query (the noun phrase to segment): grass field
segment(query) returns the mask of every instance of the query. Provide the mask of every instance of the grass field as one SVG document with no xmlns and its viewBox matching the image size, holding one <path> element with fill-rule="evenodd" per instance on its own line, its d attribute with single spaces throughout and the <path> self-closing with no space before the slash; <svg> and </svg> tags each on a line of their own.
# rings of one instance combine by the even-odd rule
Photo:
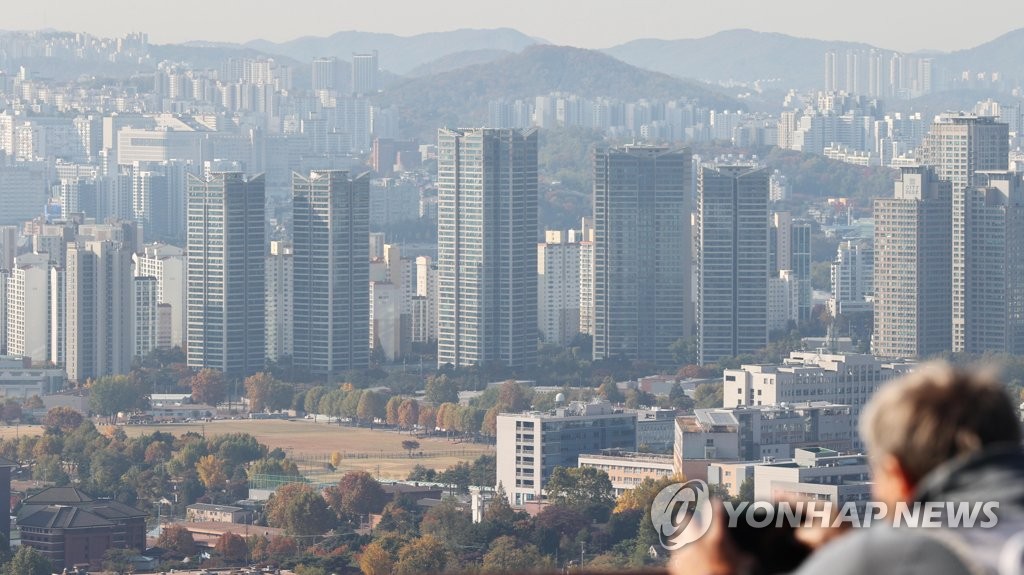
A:
<svg viewBox="0 0 1024 575">
<path fill-rule="evenodd" d="M 307 471 L 322 473 L 322 465 L 318 467 L 315 462 L 325 460 L 332 452 L 339 452 L 346 456 L 338 467 L 338 471 L 365 470 L 385 479 L 404 479 L 416 464 L 441 470 L 462 461 L 470 461 L 482 454 L 494 452 L 492 446 L 468 443 L 458 443 L 441 438 L 419 438 L 421 456 L 409 457 L 401 445 L 402 441 L 412 438 L 409 434 L 385 430 L 341 426 L 302 420 L 217 420 L 212 422 L 137 426 L 123 427 L 130 437 L 158 431 L 180 435 L 191 431 L 209 436 L 239 432 L 251 434 L 268 447 L 283 449 Z"/>
</svg>

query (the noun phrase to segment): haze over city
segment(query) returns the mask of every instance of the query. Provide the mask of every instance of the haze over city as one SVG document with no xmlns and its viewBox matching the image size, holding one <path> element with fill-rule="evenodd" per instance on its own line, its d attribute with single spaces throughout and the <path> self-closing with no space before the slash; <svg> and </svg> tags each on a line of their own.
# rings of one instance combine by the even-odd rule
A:
<svg viewBox="0 0 1024 575">
<path fill-rule="evenodd" d="M 1024 268 L 1024 31 L 1017 7 L 982 1 L 947 10 L 925 2 L 468 1 L 105 1 L 42 0 L 3 7 L 0 34 L 0 493 L 12 520 L 0 522 L 0 575 L 175 573 L 191 575 L 581 575 L 592 573 L 667 575 L 998 575 L 1024 571 Z"/>
<path fill-rule="evenodd" d="M 669 0 L 635 0 L 625 4 L 609 0 L 565 1 L 524 0 L 516 2 L 457 0 L 426 2 L 410 0 L 387 0 L 376 2 L 297 0 L 282 8 L 270 2 L 182 0 L 171 4 L 154 0 L 104 0 L 101 6 L 73 0 L 44 0 L 10 3 L 4 8 L 2 28 L 11 30 L 48 28 L 89 32 L 107 37 L 143 30 L 157 43 L 199 41 L 242 43 L 259 38 L 279 42 L 306 36 L 326 36 L 342 30 L 398 34 L 403 36 L 465 28 L 512 28 L 553 43 L 596 49 L 606 48 L 640 38 L 678 39 L 703 37 L 728 29 L 744 28 L 810 38 L 859 42 L 899 51 L 936 50 L 949 51 L 972 47 L 1023 25 L 1011 3 L 999 0 L 972 2 L 969 10 L 958 4 L 915 0 L 892 2 L 869 0 L 846 6 L 812 0 L 700 2 Z"/>
</svg>

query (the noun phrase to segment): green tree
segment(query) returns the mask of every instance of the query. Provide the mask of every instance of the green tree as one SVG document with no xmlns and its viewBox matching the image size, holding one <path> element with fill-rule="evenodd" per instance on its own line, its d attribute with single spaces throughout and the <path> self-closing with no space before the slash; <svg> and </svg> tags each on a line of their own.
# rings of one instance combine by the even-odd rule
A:
<svg viewBox="0 0 1024 575">
<path fill-rule="evenodd" d="M 104 554 L 103 566 L 105 571 L 121 575 L 133 572 L 133 564 L 132 559 L 137 554 L 136 550 L 119 548 L 109 548 Z"/>
<path fill-rule="evenodd" d="M 408 451 L 409 456 L 411 457 L 413 451 L 419 449 L 420 445 L 419 441 L 411 440 L 402 440 L 402 448 Z"/>
<path fill-rule="evenodd" d="M 445 403 L 458 403 L 458 388 L 455 382 L 446 375 L 442 375 L 429 378 L 426 384 L 425 391 L 425 400 L 435 406 L 439 406 Z"/>
<path fill-rule="evenodd" d="M 669 405 L 673 408 L 687 412 L 691 412 L 695 404 L 694 400 L 687 395 L 678 381 L 677 380 L 670 389 L 668 397 Z"/>
<path fill-rule="evenodd" d="M 375 418 L 379 417 L 384 410 L 384 406 L 379 395 L 375 391 L 367 390 L 361 394 L 357 407 L 356 416 L 361 421 L 367 422 L 372 424 Z"/>
<path fill-rule="evenodd" d="M 487 552 L 483 558 L 483 571 L 487 573 L 525 573 L 543 570 L 550 567 L 550 562 L 542 556 L 536 546 L 529 544 L 522 544 L 515 537 L 507 536 L 500 536 L 490 544 Z"/>
<path fill-rule="evenodd" d="M 291 483 L 278 488 L 266 505 L 266 513 L 268 524 L 273 527 L 284 528 L 288 533 L 299 536 L 308 536 L 321 534 L 328 530 L 334 521 L 332 516 L 323 497 L 309 485 L 304 483 Z"/>
<path fill-rule="evenodd" d="M 611 482 L 606 472 L 592 467 L 577 468 L 561 467 L 555 467 L 545 487 L 548 499 L 554 504 L 568 507 L 581 511 L 586 511 L 595 506 L 604 507 L 610 510 L 615 501 L 614 492 Z"/>
<path fill-rule="evenodd" d="M 125 375 L 103 376 L 89 385 L 90 395 L 90 407 L 92 411 L 113 421 L 117 414 L 143 408 L 148 404 L 149 389 L 139 382 Z"/>
<path fill-rule="evenodd" d="M 454 499 L 446 498 L 444 501 L 426 511 L 420 524 L 420 530 L 422 534 L 435 536 L 442 541 L 466 543 L 472 538 L 473 530 L 472 521 L 468 511 L 461 509 Z"/>
<path fill-rule="evenodd" d="M 695 407 L 700 408 L 705 408 L 722 407 L 723 403 L 723 385 L 720 383 L 705 383 L 697 386 L 694 392 L 694 399 Z"/>
<path fill-rule="evenodd" d="M 10 562 L 5 565 L 3 569 L 3 575 L 50 575 L 53 571 L 51 563 L 36 550 L 30 546 L 20 546 Z"/>
</svg>

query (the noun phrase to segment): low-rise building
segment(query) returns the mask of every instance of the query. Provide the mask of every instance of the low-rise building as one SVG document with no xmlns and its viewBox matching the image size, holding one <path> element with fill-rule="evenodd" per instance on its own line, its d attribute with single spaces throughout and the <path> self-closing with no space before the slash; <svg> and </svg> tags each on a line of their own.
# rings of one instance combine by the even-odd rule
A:
<svg viewBox="0 0 1024 575">
<path fill-rule="evenodd" d="M 826 500 L 837 504 L 869 500 L 871 491 L 867 458 L 863 454 L 843 455 L 825 448 L 803 448 L 797 450 L 793 459 L 767 462 L 754 465 L 754 500 L 759 501 L 777 500 L 781 497 L 798 500 Z"/>
<path fill-rule="evenodd" d="M 186 511 L 186 520 L 190 522 L 209 522 L 232 523 L 250 523 L 252 520 L 252 513 L 248 510 L 234 506 L 206 504 L 198 503 L 187 506 Z"/>
<path fill-rule="evenodd" d="M 0 397 L 23 400 L 34 395 L 40 397 L 59 392 L 65 388 L 66 380 L 66 375 L 63 369 L 41 368 L 31 368 L 31 362 L 17 356 L 0 356 Z"/>
<path fill-rule="evenodd" d="M 766 458 L 792 458 L 795 449 L 803 447 L 826 447 L 838 451 L 849 451 L 853 449 L 853 440 L 856 436 L 856 420 L 852 417 L 850 406 L 820 402 L 810 402 L 772 406 L 746 406 L 730 408 L 696 409 L 694 415 L 676 418 L 674 452 L 677 470 L 681 470 L 684 460 L 713 459 L 728 461 L 754 461 Z"/>
<path fill-rule="evenodd" d="M 860 411 L 877 388 L 885 382 L 910 371 L 917 365 L 913 362 L 885 359 L 865 354 L 838 354 L 799 351 L 791 353 L 780 365 L 744 365 L 737 369 L 724 370 L 723 404 L 726 408 L 741 406 L 762 406 L 821 401 L 849 406 L 853 419 L 859 417 Z M 861 449 L 859 438 L 853 436 L 853 449 Z"/>
<path fill-rule="evenodd" d="M 674 430 L 675 410 L 660 408 L 635 409 L 637 418 L 636 431 L 636 444 L 638 448 L 657 453 L 671 453 L 674 442 Z"/>
<path fill-rule="evenodd" d="M 672 456 L 667 454 L 639 453 L 616 450 L 606 450 L 601 453 L 595 454 L 580 454 L 579 459 L 579 467 L 592 467 L 607 472 L 616 496 L 620 496 L 624 492 L 634 488 L 646 479 L 657 479 L 675 474 Z"/>
<path fill-rule="evenodd" d="M 32 547 L 41 553 L 57 571 L 79 565 L 88 565 L 92 568 L 101 568 L 106 552 L 111 548 L 142 550 L 146 548 L 146 513 L 117 501 L 108 499 L 95 499 L 74 487 L 51 487 L 25 499 L 17 511 L 17 526 L 20 532 L 22 545 Z"/>
</svg>

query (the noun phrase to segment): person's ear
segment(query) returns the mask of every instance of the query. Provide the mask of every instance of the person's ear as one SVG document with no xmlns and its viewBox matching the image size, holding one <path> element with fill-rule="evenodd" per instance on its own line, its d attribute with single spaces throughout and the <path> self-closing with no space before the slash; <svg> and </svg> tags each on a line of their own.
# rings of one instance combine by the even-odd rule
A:
<svg viewBox="0 0 1024 575">
<path fill-rule="evenodd" d="M 890 454 L 883 454 L 876 461 L 877 468 L 881 474 L 884 474 L 884 480 L 890 493 L 890 497 L 897 501 L 909 501 L 913 496 L 916 486 L 916 481 L 912 480 L 905 467 L 896 457 Z"/>
</svg>

